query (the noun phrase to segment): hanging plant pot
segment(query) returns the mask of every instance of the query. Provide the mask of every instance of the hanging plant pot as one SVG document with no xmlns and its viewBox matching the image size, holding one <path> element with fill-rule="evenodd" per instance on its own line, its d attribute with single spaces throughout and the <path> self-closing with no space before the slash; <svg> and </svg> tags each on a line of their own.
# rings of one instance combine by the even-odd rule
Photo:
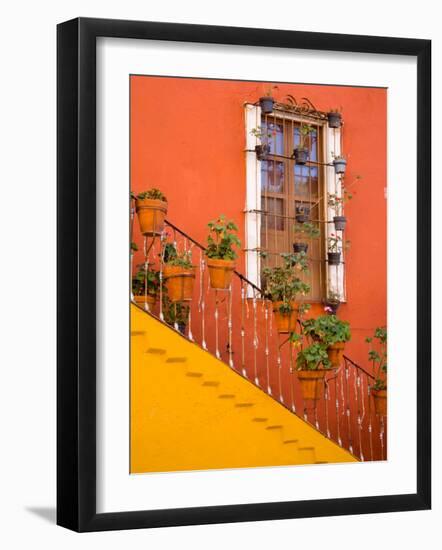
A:
<svg viewBox="0 0 442 550">
<path fill-rule="evenodd" d="M 337 342 L 331 345 L 327 349 L 327 353 L 329 360 L 333 367 L 339 367 L 342 362 L 345 345 L 345 342 Z"/>
<path fill-rule="evenodd" d="M 261 144 L 255 146 L 255 150 L 258 160 L 263 161 L 267 160 L 267 158 L 270 153 L 270 145 L 268 144 Z"/>
<path fill-rule="evenodd" d="M 308 244 L 307 243 L 299 242 L 295 242 L 293 245 L 293 249 L 294 253 L 300 253 L 302 252 L 307 253 L 308 248 Z"/>
<path fill-rule="evenodd" d="M 339 252 L 328 252 L 328 264 L 331 265 L 335 265 L 335 266 L 340 264 L 341 253 Z"/>
<path fill-rule="evenodd" d="M 274 102 L 274 101 L 273 97 L 269 96 L 264 96 L 259 99 L 259 103 L 261 108 L 262 114 L 269 114 L 273 112 Z"/>
<path fill-rule="evenodd" d="M 309 156 L 309 151 L 307 148 L 303 147 L 296 147 L 294 150 L 293 155 L 296 163 L 302 165 L 306 164 L 308 160 Z"/>
<path fill-rule="evenodd" d="M 152 295 L 148 294 L 147 296 L 143 295 L 135 295 L 133 298 L 134 303 L 135 303 L 139 306 L 145 310 L 146 306 L 149 311 L 152 311 L 156 301 L 156 297 Z"/>
<path fill-rule="evenodd" d="M 335 158 L 333 161 L 334 168 L 336 174 L 344 174 L 346 170 L 346 168 L 347 162 L 345 158 Z"/>
<path fill-rule="evenodd" d="M 306 206 L 297 206 L 295 210 L 295 218 L 296 222 L 301 224 L 309 221 L 310 213 L 310 208 Z"/>
<path fill-rule="evenodd" d="M 212 289 L 226 290 L 230 288 L 231 283 L 233 274 L 235 267 L 235 262 L 231 260 L 213 259 L 207 259 L 207 264 L 209 272 L 210 284 Z"/>
<path fill-rule="evenodd" d="M 328 126 L 331 128 L 340 128 L 342 124 L 342 117 L 341 113 L 337 112 L 329 112 L 328 114 L 327 112 Z"/>
<path fill-rule="evenodd" d="M 163 275 L 168 297 L 171 302 L 184 302 L 191 301 L 192 297 L 195 279 L 195 268 L 184 268 L 180 266 L 173 266 L 165 265 L 163 269 Z"/>
<path fill-rule="evenodd" d="M 297 370 L 296 373 L 300 384 L 302 396 L 304 400 L 315 400 L 321 399 L 324 385 L 324 378 L 327 372 L 324 368 L 319 370 Z"/>
<path fill-rule="evenodd" d="M 371 393 L 373 397 L 375 409 L 375 413 L 380 416 L 387 416 L 387 390 L 377 390 L 371 389 Z"/>
<path fill-rule="evenodd" d="M 345 229 L 347 220 L 345 216 L 334 216 L 333 221 L 335 226 L 335 230 L 338 231 L 344 231 Z"/>
<path fill-rule="evenodd" d="M 297 319 L 297 311 L 295 303 L 291 304 L 291 308 L 292 308 L 290 312 L 280 312 L 280 306 L 285 302 L 279 301 L 274 302 L 272 307 L 274 314 L 276 327 L 279 334 L 287 334 L 295 331 L 296 327 Z"/>
<path fill-rule="evenodd" d="M 164 226 L 164 222 L 167 212 L 167 202 L 156 199 L 136 199 L 136 210 L 139 222 L 141 233 L 144 235 L 161 235 Z"/>
<path fill-rule="evenodd" d="M 325 304 L 326 307 L 330 308 L 329 314 L 332 315 L 336 315 L 340 305 L 340 302 L 336 302 L 326 301 Z"/>
</svg>

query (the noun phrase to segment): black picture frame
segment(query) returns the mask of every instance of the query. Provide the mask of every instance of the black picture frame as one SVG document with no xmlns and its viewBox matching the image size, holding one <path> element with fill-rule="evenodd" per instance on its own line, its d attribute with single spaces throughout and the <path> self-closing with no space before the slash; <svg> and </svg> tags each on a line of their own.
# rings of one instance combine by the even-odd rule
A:
<svg viewBox="0 0 442 550">
<path fill-rule="evenodd" d="M 58 332 L 57 340 L 57 524 L 78 532 L 233 522 L 419 510 L 429 509 L 431 505 L 431 341 L 430 279 L 431 271 L 431 41 L 427 40 L 260 29 L 82 18 L 58 24 L 57 33 L 58 58 L 57 63 L 57 141 L 58 218 L 57 307 Z M 367 497 L 217 506 L 110 513 L 96 513 L 96 266 L 96 37 L 108 37 L 286 48 L 412 56 L 417 58 L 417 355 L 417 493 Z"/>
</svg>

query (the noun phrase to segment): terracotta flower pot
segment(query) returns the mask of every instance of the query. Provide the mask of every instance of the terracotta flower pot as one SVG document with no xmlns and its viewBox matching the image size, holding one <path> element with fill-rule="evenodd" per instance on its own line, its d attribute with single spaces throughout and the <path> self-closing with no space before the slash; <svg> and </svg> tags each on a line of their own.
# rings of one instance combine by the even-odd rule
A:
<svg viewBox="0 0 442 550">
<path fill-rule="evenodd" d="M 280 334 L 287 334 L 291 332 L 295 331 L 296 327 L 297 319 L 297 310 L 295 304 L 291 304 L 292 310 L 288 313 L 282 313 L 279 308 L 283 303 L 282 301 L 273 302 L 273 309 L 277 331 Z"/>
<path fill-rule="evenodd" d="M 337 342 L 337 343 L 330 345 L 327 350 L 328 357 L 333 367 L 339 367 L 343 359 L 343 355 L 345 346 L 345 342 Z"/>
<path fill-rule="evenodd" d="M 207 264 L 209 272 L 210 284 L 212 289 L 226 290 L 230 288 L 231 283 L 233 274 L 235 267 L 235 262 L 231 260 L 213 259 L 207 259 Z"/>
<path fill-rule="evenodd" d="M 163 232 L 164 222 L 167 212 L 167 202 L 155 199 L 136 199 L 136 210 L 138 217 L 141 233 L 144 235 L 159 235 Z"/>
<path fill-rule="evenodd" d="M 171 302 L 182 302 L 191 301 L 192 297 L 195 279 L 195 267 L 188 268 L 184 268 L 180 266 L 173 266 L 165 265 L 163 269 L 163 275 L 168 297 Z"/>
<path fill-rule="evenodd" d="M 143 295 L 136 295 L 133 297 L 133 301 L 139 306 L 144 309 L 146 304 L 149 311 L 152 311 L 156 301 L 156 297 L 148 294 L 146 297 L 143 293 Z"/>
<path fill-rule="evenodd" d="M 301 370 L 295 371 L 299 380 L 302 394 L 304 400 L 317 400 L 321 398 L 324 384 L 323 383 L 324 378 L 327 371 L 323 369 L 319 370 Z"/>
<path fill-rule="evenodd" d="M 375 413 L 380 416 L 387 416 L 387 390 L 376 390 L 372 389 L 371 392 L 374 401 Z"/>
</svg>

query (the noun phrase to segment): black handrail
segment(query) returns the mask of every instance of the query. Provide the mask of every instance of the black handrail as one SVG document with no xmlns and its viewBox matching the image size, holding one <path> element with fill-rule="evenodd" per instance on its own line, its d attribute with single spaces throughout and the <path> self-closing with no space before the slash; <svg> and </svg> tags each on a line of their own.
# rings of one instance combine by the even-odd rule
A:
<svg viewBox="0 0 442 550">
<path fill-rule="evenodd" d="M 362 367 L 357 364 L 347 356 L 345 354 L 343 357 L 345 361 L 347 361 L 351 364 L 357 369 L 361 371 L 366 375 L 372 379 L 375 380 L 375 378 L 372 374 L 367 371 Z"/>
</svg>

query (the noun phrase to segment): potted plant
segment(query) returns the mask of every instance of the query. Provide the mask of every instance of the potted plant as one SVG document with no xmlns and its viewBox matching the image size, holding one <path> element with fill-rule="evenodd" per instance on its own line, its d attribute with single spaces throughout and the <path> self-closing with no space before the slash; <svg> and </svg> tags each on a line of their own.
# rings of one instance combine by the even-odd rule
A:
<svg viewBox="0 0 442 550">
<path fill-rule="evenodd" d="M 298 235 L 300 239 L 305 237 L 309 239 L 318 238 L 320 235 L 320 228 L 315 224 L 306 222 L 301 224 L 295 224 L 294 228 L 294 232 L 297 237 Z M 293 249 L 294 253 L 302 252 L 307 253 L 308 247 L 308 243 L 301 241 L 295 241 L 293 245 Z"/>
<path fill-rule="evenodd" d="M 273 111 L 275 99 L 272 96 L 272 90 L 274 89 L 278 89 L 278 86 L 269 86 L 264 96 L 260 97 L 259 100 L 259 104 L 261 109 L 261 113 L 265 115 L 267 114 L 271 114 Z"/>
<path fill-rule="evenodd" d="M 225 216 L 221 215 L 217 220 L 210 221 L 208 224 L 209 232 L 207 243 L 207 247 L 205 253 L 208 259 L 207 264 L 209 272 L 210 284 L 213 289 L 225 290 L 230 288 L 232 278 L 235 267 L 235 261 L 237 254 L 233 247 L 239 247 L 241 243 L 236 233 L 239 230 L 232 220 L 226 220 Z"/>
<path fill-rule="evenodd" d="M 370 387 L 370 392 L 373 397 L 376 414 L 380 416 L 387 416 L 387 331 L 386 327 L 377 327 L 374 332 L 374 336 L 366 338 L 366 342 L 370 345 L 368 359 L 372 362 L 375 381 L 374 385 Z M 374 340 L 377 341 L 377 349 L 373 348 Z"/>
<path fill-rule="evenodd" d="M 325 300 L 325 305 L 324 309 L 327 313 L 335 316 L 340 305 L 340 297 L 339 293 L 332 290 L 328 292 L 327 297 Z"/>
<path fill-rule="evenodd" d="M 304 320 L 302 325 L 303 333 L 311 338 L 313 342 L 324 344 L 329 361 L 333 367 L 337 367 L 341 364 L 345 347 L 345 343 L 351 339 L 350 325 L 347 321 L 343 321 L 337 318 L 336 315 L 325 315 L 312 319 Z"/>
<path fill-rule="evenodd" d="M 344 231 L 346 226 L 347 219 L 343 214 L 343 207 L 345 203 L 353 198 L 355 191 L 351 192 L 349 190 L 353 185 L 362 179 L 360 176 L 356 176 L 353 181 L 350 185 L 346 185 L 344 178 L 342 176 L 341 183 L 341 193 L 340 195 L 333 193 L 328 193 L 328 206 L 334 210 L 334 214 L 333 220 L 335 227 L 335 231 Z"/>
<path fill-rule="evenodd" d="M 144 264 L 139 264 L 137 267 L 137 273 L 132 278 L 132 285 L 133 301 L 138 305 L 151 311 L 156 301 L 156 296 L 159 286 L 159 273 L 151 269 L 146 270 Z"/>
<path fill-rule="evenodd" d="M 328 126 L 331 128 L 340 128 L 342 124 L 342 116 L 341 112 L 337 109 L 331 109 L 327 114 Z"/>
<path fill-rule="evenodd" d="M 328 265 L 339 265 L 341 261 L 341 253 L 342 247 L 348 249 L 351 241 L 347 240 L 343 242 L 341 237 L 333 233 L 331 233 L 327 240 L 328 246 Z"/>
<path fill-rule="evenodd" d="M 263 270 L 263 278 L 265 282 L 265 297 L 271 301 L 278 334 L 287 334 L 293 332 L 296 327 L 298 314 L 300 309 L 304 311 L 304 304 L 297 305 L 297 297 L 307 295 L 310 290 L 310 286 L 302 281 L 299 276 L 300 272 L 307 272 L 308 269 L 307 260 L 304 252 L 297 254 L 281 254 L 283 261 L 283 265 L 274 267 L 265 267 Z"/>
<path fill-rule="evenodd" d="M 136 210 L 141 232 L 144 235 L 161 235 L 163 230 L 165 217 L 167 213 L 167 200 L 163 193 L 158 188 L 153 188 L 135 195 L 131 192 L 131 197 L 135 202 Z"/>
<path fill-rule="evenodd" d="M 345 157 L 341 155 L 334 155 L 333 158 L 333 164 L 335 171 L 336 174 L 344 174 L 346 170 L 347 161 Z"/>
<path fill-rule="evenodd" d="M 302 165 L 306 164 L 309 158 L 309 154 L 310 136 L 315 130 L 311 125 L 305 124 L 301 124 L 299 129 L 300 133 L 300 140 L 298 145 L 294 148 L 293 155 L 296 163 Z"/>
<path fill-rule="evenodd" d="M 187 303 L 177 302 L 171 302 L 167 294 L 163 295 L 163 311 L 164 321 L 170 326 L 178 329 L 181 334 L 185 335 L 186 328 L 188 323 L 190 311 L 190 307 Z"/>
<path fill-rule="evenodd" d="M 259 144 L 255 145 L 255 150 L 258 160 L 262 161 L 267 160 L 268 156 L 271 151 L 271 145 L 269 140 L 276 135 L 275 131 L 265 129 L 259 126 L 250 130 L 250 134 L 256 137 L 260 142 Z"/>
<path fill-rule="evenodd" d="M 302 395 L 304 400 L 319 400 L 322 394 L 324 378 L 327 372 L 332 366 L 329 360 L 326 347 L 323 343 L 315 342 L 298 352 L 296 360 L 296 374 L 300 383 Z"/>
<path fill-rule="evenodd" d="M 195 279 L 195 266 L 192 265 L 191 258 L 191 250 L 179 253 L 173 244 L 167 243 L 164 249 L 164 258 L 163 275 L 168 297 L 171 302 L 182 302 L 191 301 L 192 297 Z"/>
<path fill-rule="evenodd" d="M 295 207 L 295 219 L 298 224 L 302 224 L 308 222 L 310 217 L 310 206 L 304 205 L 306 204 L 301 203 Z"/>
</svg>

